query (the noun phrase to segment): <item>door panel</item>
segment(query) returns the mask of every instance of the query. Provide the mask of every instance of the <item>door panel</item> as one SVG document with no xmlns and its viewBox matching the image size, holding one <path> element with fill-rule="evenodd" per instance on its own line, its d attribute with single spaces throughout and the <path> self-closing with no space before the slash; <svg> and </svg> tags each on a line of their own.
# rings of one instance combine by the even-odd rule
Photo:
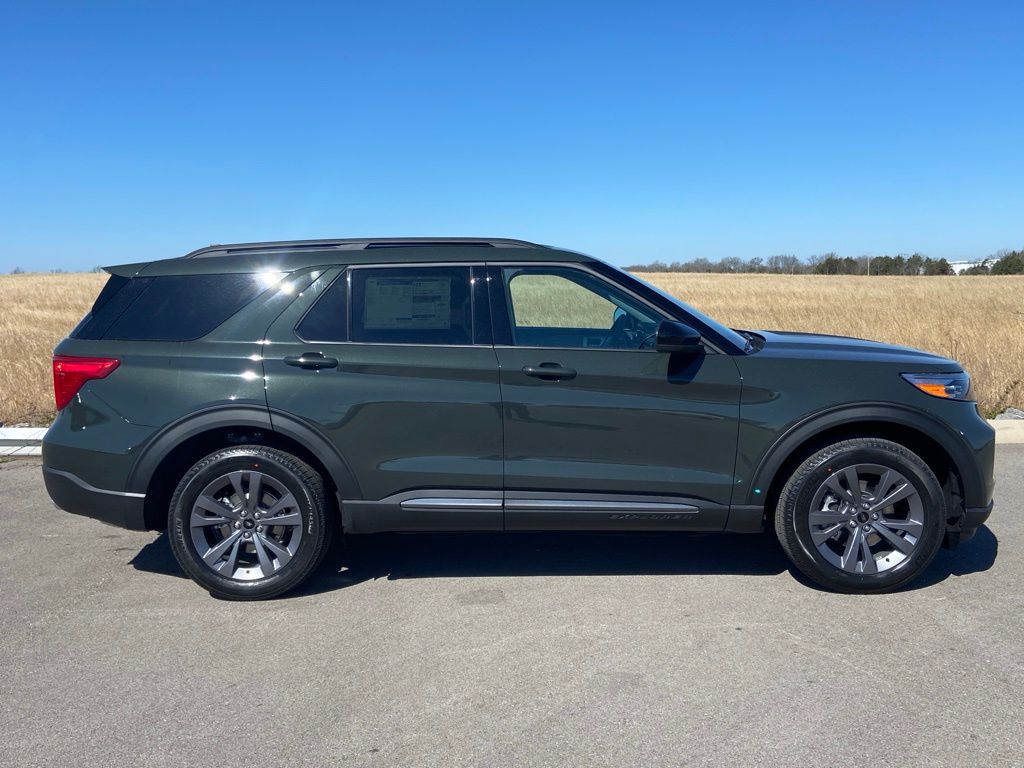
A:
<svg viewBox="0 0 1024 768">
<path fill-rule="evenodd" d="M 332 441 L 356 477 L 363 498 L 344 502 L 346 523 L 362 530 L 387 529 L 386 520 L 405 513 L 406 528 L 434 529 L 447 527 L 435 507 L 401 506 L 405 492 L 420 489 L 465 489 L 491 492 L 500 491 L 502 467 L 500 396 L 496 358 L 492 346 L 303 341 L 295 334 L 295 325 L 317 298 L 318 289 L 299 299 L 270 329 L 264 353 L 267 398 L 271 408 L 286 411 L 312 423 Z M 501 529 L 501 508 L 492 504 L 460 511 L 463 529 Z M 416 323 L 432 334 L 442 334 L 438 323 L 423 317 L 433 299 L 421 286 L 415 297 L 399 297 L 405 312 L 415 306 Z M 336 367 L 304 368 L 284 361 L 299 356 L 314 360 L 318 354 L 338 361 Z M 374 296 L 375 305 L 368 310 L 383 333 L 395 334 L 383 316 L 382 298 Z M 395 289 L 391 277 L 372 288 L 379 294 Z M 352 514 L 379 515 L 380 519 L 351 520 Z M 422 526 L 417 526 L 415 515 L 421 511 Z M 317 317 L 317 328 L 329 325 Z M 393 270 L 394 278 L 402 277 L 398 269 Z"/>
<path fill-rule="evenodd" d="M 495 347 L 500 366 L 504 421 L 506 528 L 567 527 L 600 529 L 653 528 L 722 529 L 725 524 L 733 483 L 741 383 L 737 367 L 730 356 L 710 350 L 694 354 L 665 354 L 646 349 L 572 348 L 502 345 Z M 501 288 L 497 271 L 492 271 L 492 306 L 497 310 L 515 298 Z M 512 328 L 503 337 L 517 340 L 538 338 L 532 329 Z M 550 311 L 565 318 L 562 326 L 571 326 L 572 306 L 555 306 Z M 649 317 L 641 316 L 635 325 L 640 342 L 650 330 Z M 600 500 L 620 500 L 622 510 L 611 510 L 604 504 L 588 504 L 600 493 Z M 508 324 L 512 312 L 494 316 L 496 336 L 501 322 Z M 655 503 L 695 506 L 698 511 L 657 507 Z M 630 506 L 649 497 L 651 510 Z M 544 377 L 545 368 L 565 371 L 563 375 Z M 615 334 L 621 344 L 632 337 Z M 561 338 L 558 328 L 548 338 Z"/>
</svg>

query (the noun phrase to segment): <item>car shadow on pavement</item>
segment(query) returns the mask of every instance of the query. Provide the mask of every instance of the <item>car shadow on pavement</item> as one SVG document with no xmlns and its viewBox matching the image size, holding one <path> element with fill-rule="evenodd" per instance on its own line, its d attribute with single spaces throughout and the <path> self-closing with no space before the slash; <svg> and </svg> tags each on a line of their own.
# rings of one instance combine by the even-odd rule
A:
<svg viewBox="0 0 1024 768">
<path fill-rule="evenodd" d="M 383 534 L 345 537 L 342 542 L 335 542 L 319 569 L 289 597 L 327 592 L 382 578 L 390 580 L 464 576 L 477 577 L 618 575 L 777 575 L 788 570 L 798 581 L 812 587 L 818 587 L 791 568 L 775 539 L 768 534 L 630 533 L 457 533 Z M 998 549 L 997 537 L 984 525 L 973 538 L 954 551 L 941 550 L 925 574 L 905 589 L 913 590 L 936 584 L 953 575 L 959 576 L 990 569 Z M 136 569 L 169 576 L 184 577 L 170 550 L 165 532 L 140 550 L 130 562 Z"/>
</svg>

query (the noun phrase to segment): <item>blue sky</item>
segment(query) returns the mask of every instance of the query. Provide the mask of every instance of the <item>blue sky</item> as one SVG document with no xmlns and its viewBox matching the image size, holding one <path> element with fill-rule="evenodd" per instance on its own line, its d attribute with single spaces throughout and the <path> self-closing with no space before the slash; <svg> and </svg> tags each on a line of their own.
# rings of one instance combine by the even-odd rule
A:
<svg viewBox="0 0 1024 768">
<path fill-rule="evenodd" d="M 209 242 L 367 235 L 485 235 L 519 237 L 584 250 L 617 263 L 704 257 L 919 252 L 952 259 L 985 256 L 1003 247 L 1024 248 L 1024 57 L 1022 4 L 977 2 L 535 3 L 461 3 L 4 3 L 0 17 L 0 270 L 74 268 L 175 256 Z"/>
</svg>

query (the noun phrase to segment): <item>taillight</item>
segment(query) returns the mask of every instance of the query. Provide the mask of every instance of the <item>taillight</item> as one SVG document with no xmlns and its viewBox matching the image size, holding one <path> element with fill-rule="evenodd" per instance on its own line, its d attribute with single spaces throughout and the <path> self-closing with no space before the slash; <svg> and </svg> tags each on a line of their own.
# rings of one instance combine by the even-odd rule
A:
<svg viewBox="0 0 1024 768">
<path fill-rule="evenodd" d="M 120 365 L 120 360 L 113 358 L 79 357 L 75 356 L 55 355 L 53 359 L 53 371 L 55 402 L 57 410 L 63 409 L 79 391 L 84 384 L 90 380 L 105 378 Z"/>
</svg>

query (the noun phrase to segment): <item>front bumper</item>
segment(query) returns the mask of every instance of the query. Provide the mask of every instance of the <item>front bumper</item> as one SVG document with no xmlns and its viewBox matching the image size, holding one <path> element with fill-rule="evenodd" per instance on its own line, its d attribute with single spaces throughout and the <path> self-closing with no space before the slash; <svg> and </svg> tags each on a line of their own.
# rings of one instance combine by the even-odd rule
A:
<svg viewBox="0 0 1024 768">
<path fill-rule="evenodd" d="M 108 524 L 133 530 L 146 530 L 144 509 L 145 495 L 96 488 L 72 473 L 43 465 L 44 484 L 50 497 L 57 507 L 67 512 L 93 518 Z"/>
<path fill-rule="evenodd" d="M 964 513 L 957 522 L 956 526 L 948 526 L 943 544 L 945 548 L 952 549 L 961 543 L 970 540 L 975 534 L 978 528 L 986 522 L 992 513 L 994 503 L 990 501 L 986 507 L 968 507 L 964 509 Z"/>
</svg>

